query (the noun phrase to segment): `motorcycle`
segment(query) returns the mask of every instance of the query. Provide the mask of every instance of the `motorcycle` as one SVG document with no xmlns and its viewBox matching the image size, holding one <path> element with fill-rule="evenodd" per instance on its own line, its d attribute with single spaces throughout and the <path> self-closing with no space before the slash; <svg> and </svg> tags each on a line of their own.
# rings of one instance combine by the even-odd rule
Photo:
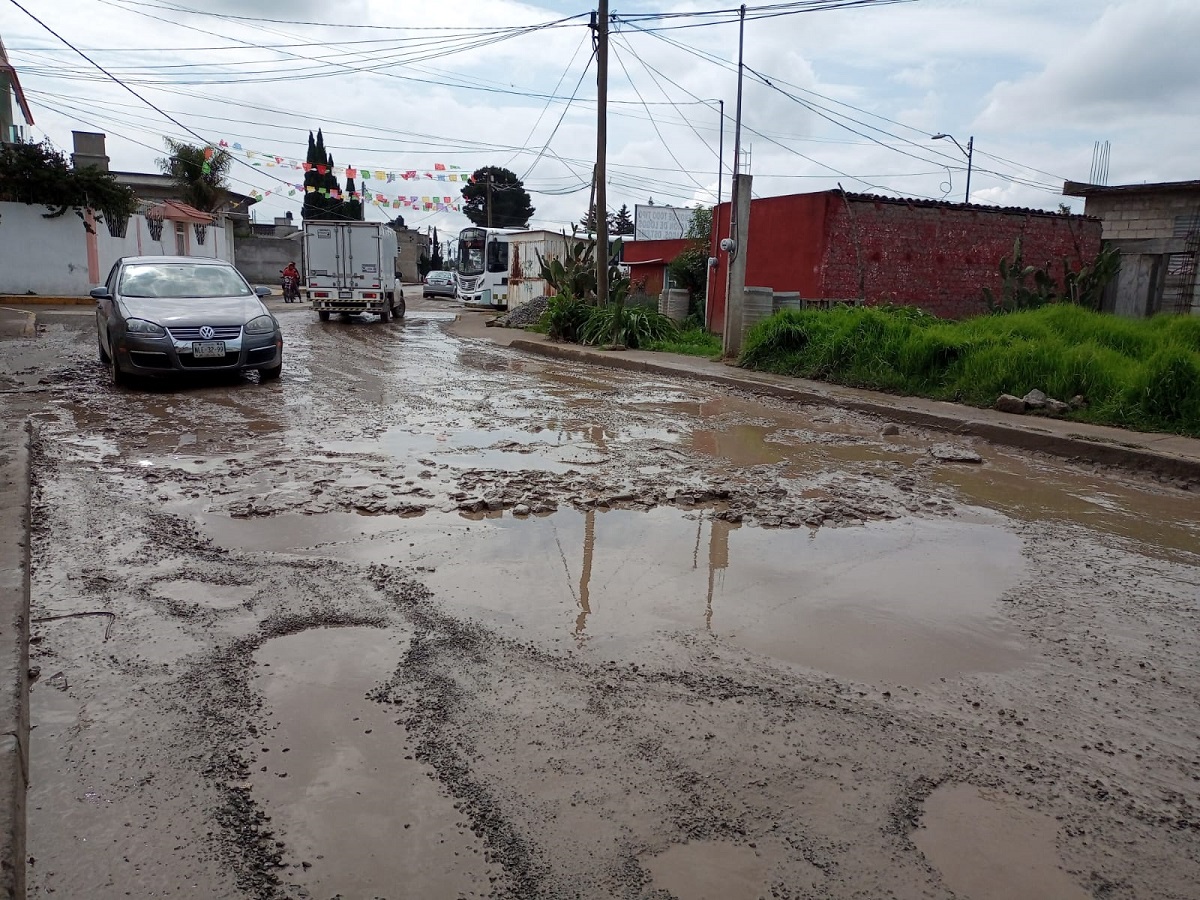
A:
<svg viewBox="0 0 1200 900">
<path fill-rule="evenodd" d="M 282 275 L 281 281 L 284 303 L 300 302 L 299 279 L 297 276 Z"/>
</svg>

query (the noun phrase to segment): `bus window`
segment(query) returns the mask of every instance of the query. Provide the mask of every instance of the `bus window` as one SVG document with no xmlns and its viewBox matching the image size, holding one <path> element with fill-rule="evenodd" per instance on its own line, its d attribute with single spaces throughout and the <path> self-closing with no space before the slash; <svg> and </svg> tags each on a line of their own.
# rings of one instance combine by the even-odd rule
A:
<svg viewBox="0 0 1200 900">
<path fill-rule="evenodd" d="M 497 241 L 493 241 L 488 244 L 488 271 L 494 273 L 503 273 L 508 271 L 508 255 L 509 245 L 505 242 Z"/>
</svg>

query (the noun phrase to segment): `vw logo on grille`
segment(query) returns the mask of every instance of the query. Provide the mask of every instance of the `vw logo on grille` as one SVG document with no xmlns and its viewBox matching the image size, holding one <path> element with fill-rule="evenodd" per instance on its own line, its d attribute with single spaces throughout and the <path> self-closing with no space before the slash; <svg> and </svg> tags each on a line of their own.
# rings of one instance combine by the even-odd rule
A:
<svg viewBox="0 0 1200 900">
<path fill-rule="evenodd" d="M 210 326 L 202 326 L 199 330 L 199 337 L 206 340 L 211 340 L 215 335 L 214 329 Z"/>
</svg>

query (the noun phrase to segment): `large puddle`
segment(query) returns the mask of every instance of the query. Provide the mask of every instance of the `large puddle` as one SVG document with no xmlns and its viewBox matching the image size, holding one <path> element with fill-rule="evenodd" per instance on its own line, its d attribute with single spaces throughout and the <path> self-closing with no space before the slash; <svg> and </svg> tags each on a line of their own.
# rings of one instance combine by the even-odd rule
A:
<svg viewBox="0 0 1200 900">
<path fill-rule="evenodd" d="M 943 784 L 927 799 L 921 825 L 911 838 L 927 859 L 941 873 L 943 884 L 957 896 L 977 900 L 1087 900 L 1093 895 L 1084 889 L 1063 869 L 1055 848 L 1058 828 L 1055 819 L 1024 807 L 1015 798 L 963 784 Z"/>
<path fill-rule="evenodd" d="M 265 696 L 268 727 L 250 748 L 253 792 L 265 807 L 286 847 L 283 881 L 304 887 L 312 897 L 440 897 L 481 896 L 497 873 L 488 865 L 466 823 L 426 768 L 416 761 L 391 708 L 366 699 L 366 693 L 391 676 L 403 651 L 394 632 L 367 628 L 315 629 L 267 642 L 257 653 L 254 687 Z"/>
<path fill-rule="evenodd" d="M 912 518 L 848 528 L 774 530 L 739 526 L 706 514 L 660 508 L 649 511 L 561 511 L 551 516 L 519 519 L 504 515 L 478 520 L 440 513 L 412 519 L 347 515 L 277 516 L 262 520 L 206 520 L 213 538 L 226 546 L 311 553 L 421 567 L 419 576 L 450 608 L 502 628 L 513 627 L 551 642 L 591 644 L 597 652 L 633 652 L 663 635 L 680 632 L 721 639 L 777 659 L 849 679 L 894 683 L 922 683 L 957 674 L 1007 671 L 1028 661 L 1019 636 L 1003 616 L 1001 597 L 1025 577 L 1022 543 L 993 516 L 980 513 L 951 520 Z"/>
</svg>

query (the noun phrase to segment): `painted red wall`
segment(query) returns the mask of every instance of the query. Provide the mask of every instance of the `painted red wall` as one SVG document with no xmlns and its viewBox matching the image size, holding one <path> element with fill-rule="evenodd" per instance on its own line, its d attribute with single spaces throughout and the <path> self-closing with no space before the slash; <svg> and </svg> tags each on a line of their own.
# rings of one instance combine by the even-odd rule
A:
<svg viewBox="0 0 1200 900">
<path fill-rule="evenodd" d="M 1015 237 L 1022 235 L 1025 264 L 1041 266 L 1051 262 L 1051 271 L 1061 280 L 1063 258 L 1075 269 L 1094 260 L 1100 249 L 1101 225 L 1100 220 L 1035 211 L 972 207 L 924 201 L 893 200 L 850 194 L 847 201 L 838 190 L 753 200 L 751 206 L 747 286 L 769 286 L 778 291 L 797 291 L 805 298 L 851 299 L 859 296 L 859 248 L 861 252 L 866 302 L 873 304 L 893 303 L 918 306 L 941 317 L 958 318 L 987 311 L 981 290 L 985 286 L 1000 291 L 999 261 L 1004 255 L 1011 258 Z M 710 330 L 721 334 L 724 321 L 727 254 L 718 252 L 719 265 L 711 284 L 709 307 Z M 726 202 L 717 210 L 714 243 L 728 235 L 730 206 Z"/>
<path fill-rule="evenodd" d="M 665 286 L 666 266 L 688 247 L 690 241 L 683 239 L 676 240 L 650 240 L 630 241 L 623 244 L 622 261 L 630 266 L 632 279 L 645 281 L 644 293 L 657 298 Z M 649 262 L 660 259 L 661 263 Z"/>
<path fill-rule="evenodd" d="M 1075 269 L 1093 260 L 1100 249 L 1101 222 L 1080 217 L 1019 210 L 988 209 L 864 198 L 851 195 L 848 206 L 836 194 L 838 202 L 829 204 L 827 224 L 827 247 L 821 270 L 821 296 L 837 299 L 859 297 L 859 257 L 856 251 L 855 230 L 860 244 L 866 302 L 873 304 L 913 305 L 944 318 L 959 318 L 987 311 L 981 288 L 987 286 L 998 293 L 1000 289 L 999 262 L 1004 255 L 1011 258 L 1016 237 L 1022 236 L 1025 264 L 1041 266 L 1051 262 L 1053 273 L 1061 279 L 1063 258 Z"/>
<path fill-rule="evenodd" d="M 749 251 L 747 261 L 747 286 L 768 286 L 777 291 L 799 291 L 803 297 L 820 297 L 821 281 L 821 264 L 824 252 L 826 209 L 829 199 L 827 193 L 810 193 L 752 200 L 749 227 Z M 709 296 L 709 329 L 719 335 L 723 330 L 728 254 L 718 251 L 719 266 L 712 274 Z M 729 235 L 729 203 L 723 203 L 717 211 L 714 233 L 715 242 Z"/>
</svg>

